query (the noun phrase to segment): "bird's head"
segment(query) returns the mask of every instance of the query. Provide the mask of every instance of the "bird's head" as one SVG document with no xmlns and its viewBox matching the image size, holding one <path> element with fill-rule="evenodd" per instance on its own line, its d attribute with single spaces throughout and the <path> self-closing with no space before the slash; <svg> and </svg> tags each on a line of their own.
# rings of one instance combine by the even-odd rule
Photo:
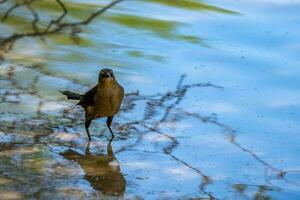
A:
<svg viewBox="0 0 300 200">
<path fill-rule="evenodd" d="M 101 83 L 110 83 L 115 81 L 115 77 L 112 70 L 111 69 L 105 68 L 106 69 L 102 69 L 99 74 L 98 82 Z"/>
</svg>

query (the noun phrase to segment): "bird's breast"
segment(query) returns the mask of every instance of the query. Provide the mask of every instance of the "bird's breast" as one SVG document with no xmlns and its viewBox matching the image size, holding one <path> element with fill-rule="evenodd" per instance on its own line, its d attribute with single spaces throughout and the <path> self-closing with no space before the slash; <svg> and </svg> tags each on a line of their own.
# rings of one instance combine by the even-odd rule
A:
<svg viewBox="0 0 300 200">
<path fill-rule="evenodd" d="M 120 95 L 120 89 L 117 87 L 110 87 L 102 88 L 104 87 L 99 87 L 95 96 L 94 95 L 94 100 L 95 104 L 93 109 L 94 115 L 94 117 L 100 118 L 101 117 L 106 117 L 115 115 L 118 111 L 120 107 L 123 97 L 124 96 Z"/>
</svg>

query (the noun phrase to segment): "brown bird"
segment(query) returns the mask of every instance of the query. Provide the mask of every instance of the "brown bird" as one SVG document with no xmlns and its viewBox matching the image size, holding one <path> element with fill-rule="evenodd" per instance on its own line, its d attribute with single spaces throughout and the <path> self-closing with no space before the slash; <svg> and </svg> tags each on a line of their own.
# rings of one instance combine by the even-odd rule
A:
<svg viewBox="0 0 300 200">
<path fill-rule="evenodd" d="M 85 111 L 85 127 L 89 140 L 91 140 L 89 131 L 89 127 L 93 119 L 107 117 L 106 123 L 109 130 L 112 135 L 112 139 L 115 136 L 111 128 L 112 121 L 115 114 L 119 111 L 124 95 L 124 90 L 122 86 L 118 83 L 111 69 L 102 69 L 99 74 L 98 84 L 91 89 L 83 95 L 75 93 L 68 91 L 60 91 L 70 99 L 79 100 L 79 103 L 77 104 L 83 107 Z"/>
</svg>

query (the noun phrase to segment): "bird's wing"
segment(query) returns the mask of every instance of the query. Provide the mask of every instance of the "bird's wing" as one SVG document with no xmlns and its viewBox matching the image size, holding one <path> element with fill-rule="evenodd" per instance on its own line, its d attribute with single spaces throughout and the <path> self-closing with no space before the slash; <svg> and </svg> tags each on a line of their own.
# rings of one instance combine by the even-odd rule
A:
<svg viewBox="0 0 300 200">
<path fill-rule="evenodd" d="M 89 106 L 94 104 L 94 97 L 97 91 L 97 85 L 95 86 L 84 94 L 85 95 L 82 95 L 80 102 L 77 104 L 80 105 L 83 107 Z"/>
</svg>

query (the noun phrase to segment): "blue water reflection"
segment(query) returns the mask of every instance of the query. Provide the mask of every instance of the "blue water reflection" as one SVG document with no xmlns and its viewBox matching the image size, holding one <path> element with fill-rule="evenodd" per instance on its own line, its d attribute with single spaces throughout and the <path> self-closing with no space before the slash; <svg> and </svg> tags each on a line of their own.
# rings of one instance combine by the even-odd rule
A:
<svg viewBox="0 0 300 200">
<path fill-rule="evenodd" d="M 178 143 L 170 155 L 162 152 L 169 140 L 154 132 L 145 133 L 142 139 L 133 149 L 115 154 L 120 164 L 127 183 L 125 197 L 139 197 L 147 199 L 191 198 L 250 199 L 300 199 L 299 165 L 300 161 L 299 153 L 300 109 L 299 79 L 300 71 L 300 29 L 297 25 L 300 19 L 299 11 L 300 3 L 293 1 L 275 1 L 270 0 L 254 1 L 221 1 L 210 0 L 205 3 L 233 12 L 220 12 L 212 10 L 192 10 L 150 1 L 127 1 L 120 4 L 90 25 L 80 34 L 84 42 L 80 45 L 68 44 L 60 44 L 50 39 L 46 44 L 32 39 L 26 39 L 19 41 L 13 51 L 8 54 L 8 62 L 19 63 L 39 64 L 38 72 L 71 80 L 80 85 L 77 89 L 83 91 L 86 86 L 94 85 L 100 67 L 109 67 L 113 69 L 120 81 L 125 87 L 127 92 L 139 91 L 144 95 L 150 95 L 176 89 L 176 85 L 181 75 L 186 74 L 185 84 L 202 83 L 209 82 L 223 87 L 225 89 L 205 88 L 194 88 L 188 91 L 183 99 L 173 112 L 174 115 L 182 109 L 188 112 L 215 117 L 217 121 L 230 127 L 229 133 L 220 124 L 201 122 L 196 118 L 183 117 L 183 119 L 160 123 L 157 128 L 177 139 Z M 143 117 L 144 102 L 136 104 L 137 110 L 121 114 L 119 122 L 124 124 Z M 132 138 L 125 141 L 115 141 L 113 150 L 119 149 L 134 142 Z M 54 94 L 57 88 L 49 86 L 48 90 Z M 288 171 L 284 177 L 279 177 L 280 171 Z M 154 121 L 160 118 L 158 114 L 152 116 Z M 206 183 L 202 189 L 198 182 Z M 213 180 L 205 182 L 206 176 Z M 144 25 L 139 19 L 147 20 Z M 232 133 L 236 136 L 230 139 Z M 139 138 L 137 133 L 133 138 Z"/>
</svg>

